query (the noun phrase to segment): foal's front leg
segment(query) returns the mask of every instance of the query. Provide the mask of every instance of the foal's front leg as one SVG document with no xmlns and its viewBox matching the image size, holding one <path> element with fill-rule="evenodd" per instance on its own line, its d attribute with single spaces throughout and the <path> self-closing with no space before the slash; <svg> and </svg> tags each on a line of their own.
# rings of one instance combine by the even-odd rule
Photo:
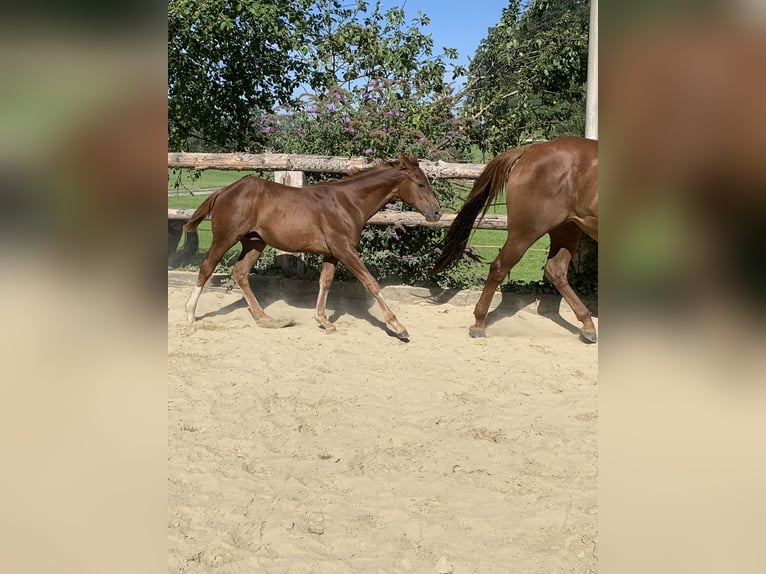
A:
<svg viewBox="0 0 766 574">
<path fill-rule="evenodd" d="M 333 281 L 338 259 L 329 255 L 324 257 L 319 282 L 319 293 L 314 314 L 314 318 L 327 333 L 335 332 L 336 328 L 329 320 L 326 315 L 326 305 L 327 297 Z"/>
<path fill-rule="evenodd" d="M 404 326 L 399 322 L 395 315 L 388 306 L 382 296 L 380 287 L 378 283 L 366 267 L 353 247 L 346 248 L 343 254 L 338 253 L 338 259 L 356 276 L 366 289 L 376 300 L 383 314 L 383 317 L 386 322 L 394 331 L 397 337 L 404 340 L 410 339 L 408 333 Z"/>
</svg>

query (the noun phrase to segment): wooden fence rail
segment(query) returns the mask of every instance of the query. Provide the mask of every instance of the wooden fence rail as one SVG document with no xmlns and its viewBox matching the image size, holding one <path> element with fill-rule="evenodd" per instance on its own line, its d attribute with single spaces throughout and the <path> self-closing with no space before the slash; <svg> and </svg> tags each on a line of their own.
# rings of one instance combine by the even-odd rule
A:
<svg viewBox="0 0 766 574">
<path fill-rule="evenodd" d="M 168 167 L 200 170 L 211 169 L 241 171 L 275 171 L 275 180 L 288 184 L 305 180 L 304 173 L 322 173 L 347 174 L 374 167 L 374 160 L 366 157 L 345 157 L 289 154 L 262 154 L 228 153 L 224 154 L 168 152 Z M 168 209 L 168 253 L 169 263 L 174 265 L 181 264 L 189 255 L 197 250 L 196 236 L 188 237 L 181 254 L 176 253 L 181 238 L 183 225 L 192 215 L 194 209 Z M 484 169 L 484 164 L 467 164 L 420 160 L 419 165 L 430 179 L 475 180 Z M 391 225 L 407 227 L 420 226 L 442 228 L 448 227 L 455 218 L 455 214 L 444 214 L 438 222 L 427 222 L 420 213 L 385 210 L 377 213 L 367 223 L 373 225 Z M 489 214 L 476 224 L 476 228 L 502 230 L 506 228 L 506 215 Z M 296 263 L 285 263 L 294 268 Z"/>
<path fill-rule="evenodd" d="M 444 214 L 437 222 L 429 222 L 418 212 L 404 212 L 388 210 L 379 212 L 371 217 L 366 224 L 371 225 L 391 225 L 407 227 L 420 226 L 434 228 L 448 228 L 455 218 L 455 214 Z M 498 214 L 487 214 L 481 221 L 477 222 L 476 228 L 498 230 L 506 230 L 506 216 Z M 168 208 L 168 220 L 186 222 L 196 210 L 192 209 L 176 209 Z"/>
<path fill-rule="evenodd" d="M 346 174 L 374 167 L 373 159 L 365 157 L 345 157 L 314 155 L 282 154 L 210 153 L 193 153 L 176 152 L 168 154 L 168 168 L 186 168 L 198 170 L 211 169 L 241 171 L 245 170 L 262 171 L 300 171 L 310 173 L 323 173 Z M 476 179 L 484 168 L 484 164 L 452 163 L 437 161 L 419 160 L 420 166 L 428 177 L 435 179 Z"/>
</svg>

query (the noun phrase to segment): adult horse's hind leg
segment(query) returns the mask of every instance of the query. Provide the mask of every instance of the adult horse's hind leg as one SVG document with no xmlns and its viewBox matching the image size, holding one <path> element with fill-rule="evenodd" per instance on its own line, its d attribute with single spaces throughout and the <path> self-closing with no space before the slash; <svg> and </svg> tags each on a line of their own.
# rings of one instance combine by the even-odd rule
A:
<svg viewBox="0 0 766 574">
<path fill-rule="evenodd" d="M 187 320 L 192 323 L 195 319 L 195 312 L 198 301 L 204 286 L 212 274 L 217 264 L 229 248 L 230 248 L 236 243 L 236 239 L 216 237 L 214 233 L 213 241 L 209 250 L 201 263 L 196 285 L 189 298 L 185 307 L 187 314 Z"/>
<path fill-rule="evenodd" d="M 329 320 L 326 315 L 326 305 L 327 297 L 333 281 L 338 259 L 329 255 L 324 257 L 319 283 L 320 287 L 314 317 L 321 327 L 328 333 L 334 332 L 336 328 Z"/>
<path fill-rule="evenodd" d="M 581 335 L 586 342 L 595 343 L 597 339 L 596 329 L 589 311 L 569 284 L 567 277 L 570 262 L 574 253 L 578 247 L 582 231 L 573 223 L 567 223 L 549 232 L 551 242 L 549 251 L 548 260 L 544 268 L 544 274 L 553 284 L 576 315 L 577 319 L 582 322 Z"/>
<path fill-rule="evenodd" d="M 498 286 L 508 274 L 511 268 L 518 262 L 529 247 L 536 241 L 537 237 L 525 235 L 514 235 L 513 231 L 509 230 L 507 239 L 496 258 L 492 263 L 481 295 L 474 309 L 475 324 L 469 328 L 470 337 L 486 337 L 486 318 L 492 298 Z"/>
<path fill-rule="evenodd" d="M 258 302 L 250 286 L 249 279 L 249 275 L 251 270 L 261 255 L 266 246 L 265 242 L 259 239 L 241 239 L 242 251 L 238 260 L 233 267 L 231 274 L 239 286 L 254 318 L 259 326 L 269 328 L 276 328 L 285 327 L 293 324 L 293 322 L 288 320 L 277 321 L 270 317 L 263 309 Z"/>
</svg>

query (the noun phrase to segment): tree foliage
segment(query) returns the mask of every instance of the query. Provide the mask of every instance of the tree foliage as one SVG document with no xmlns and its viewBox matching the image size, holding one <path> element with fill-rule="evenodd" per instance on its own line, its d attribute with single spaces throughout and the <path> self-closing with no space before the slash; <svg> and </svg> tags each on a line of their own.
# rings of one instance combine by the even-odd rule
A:
<svg viewBox="0 0 766 574">
<path fill-rule="evenodd" d="M 429 16 L 420 13 L 407 24 L 404 8 L 396 7 L 383 11 L 380 0 L 372 4 L 364 0 L 358 0 L 349 6 L 341 0 L 316 0 L 314 10 L 316 24 L 308 45 L 304 47 L 306 62 L 313 70 L 309 83 L 314 90 L 327 89 L 337 85 L 351 90 L 374 78 L 407 79 L 408 83 L 400 86 L 405 97 L 413 90 L 440 92 L 444 86 L 443 78 L 447 65 L 443 55 L 433 55 L 433 39 L 423 31 L 430 23 Z M 456 51 L 448 49 L 444 55 L 456 58 Z"/>
<path fill-rule="evenodd" d="M 508 8 L 504 9 L 499 23 L 490 29 L 487 36 L 481 43 L 469 68 L 469 90 L 464 112 L 475 120 L 472 139 L 484 151 L 495 153 L 533 139 L 548 139 L 567 134 L 581 135 L 584 131 L 584 114 L 587 71 L 588 37 L 590 2 L 586 0 L 532 0 L 525 10 L 520 0 L 511 0 Z"/>
<path fill-rule="evenodd" d="M 420 13 L 408 23 L 403 8 L 396 7 L 383 11 L 380 0 L 373 4 L 360 0 L 348 6 L 340 0 L 316 0 L 313 14 L 315 25 L 309 43 L 302 48 L 304 63 L 311 72 L 307 80 L 307 90 L 294 101 L 263 117 L 264 129 L 272 135 L 267 145 L 284 152 L 365 155 L 394 158 L 400 152 L 408 152 L 420 157 L 454 158 L 460 151 L 458 136 L 465 121 L 453 114 L 457 100 L 445 78 L 451 60 L 458 54 L 447 48 L 443 54 L 434 54 L 433 39 L 423 31 L 429 25 L 429 17 Z"/>
<path fill-rule="evenodd" d="M 287 152 L 369 154 L 391 157 L 405 149 L 424 155 L 449 155 L 464 120 L 455 117 L 456 99 L 444 79 L 450 60 L 458 56 L 453 48 L 434 55 L 432 38 L 422 30 L 430 24 L 427 16 L 420 13 L 407 24 L 403 7 L 383 10 L 380 2 L 329 0 L 240 0 L 169 0 L 169 147 L 188 150 L 191 141 L 203 141 L 202 149 L 249 151 L 275 148 Z M 347 121 L 345 125 L 329 124 L 329 120 Z M 320 117 L 315 110 L 334 112 Z"/>
<path fill-rule="evenodd" d="M 271 109 L 276 103 L 288 100 L 307 73 L 306 63 L 299 56 L 298 49 L 306 43 L 312 21 L 304 15 L 312 3 L 307 0 L 234 1 L 228 0 L 168 0 L 168 136 L 170 149 L 187 149 L 194 138 L 203 142 L 206 150 L 244 151 L 256 148 L 264 139 L 253 119 L 259 111 Z"/>
</svg>

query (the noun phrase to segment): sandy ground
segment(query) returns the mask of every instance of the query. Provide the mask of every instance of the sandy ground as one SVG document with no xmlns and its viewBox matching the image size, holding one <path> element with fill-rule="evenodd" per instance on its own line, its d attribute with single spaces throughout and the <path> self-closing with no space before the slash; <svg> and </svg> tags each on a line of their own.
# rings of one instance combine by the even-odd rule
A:
<svg viewBox="0 0 766 574">
<path fill-rule="evenodd" d="M 256 327 L 239 292 L 212 287 L 202 294 L 193 326 L 186 323 L 183 308 L 190 289 L 189 274 L 169 273 L 168 297 L 169 427 L 169 572 L 274 573 L 376 572 L 471 573 L 587 573 L 597 569 L 597 345 L 584 345 L 576 334 L 578 324 L 568 307 L 554 298 L 497 294 L 486 340 L 468 338 L 475 292 L 436 298 L 423 289 L 386 288 L 383 294 L 412 337 L 406 344 L 387 334 L 378 310 L 356 284 L 334 286 L 327 303 L 338 332 L 326 335 L 311 318 L 317 285 L 285 280 L 253 280 L 257 296 L 272 317 L 295 319 L 295 326 L 271 331 Z"/>
</svg>

